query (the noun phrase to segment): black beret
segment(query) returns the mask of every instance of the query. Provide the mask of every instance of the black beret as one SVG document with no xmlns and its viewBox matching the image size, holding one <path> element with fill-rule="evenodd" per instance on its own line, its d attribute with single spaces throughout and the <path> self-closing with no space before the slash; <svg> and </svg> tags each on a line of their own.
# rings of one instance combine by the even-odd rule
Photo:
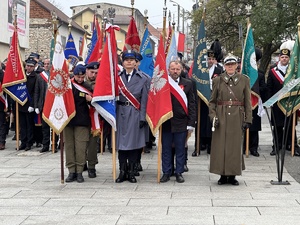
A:
<svg viewBox="0 0 300 225">
<path fill-rule="evenodd" d="M 76 75 L 84 75 L 86 71 L 86 67 L 84 65 L 81 64 L 77 65 L 74 69 L 73 74 Z"/>
<path fill-rule="evenodd" d="M 91 62 L 85 66 L 87 67 L 85 68 L 90 69 L 99 69 L 100 63 L 98 62 Z"/>
</svg>

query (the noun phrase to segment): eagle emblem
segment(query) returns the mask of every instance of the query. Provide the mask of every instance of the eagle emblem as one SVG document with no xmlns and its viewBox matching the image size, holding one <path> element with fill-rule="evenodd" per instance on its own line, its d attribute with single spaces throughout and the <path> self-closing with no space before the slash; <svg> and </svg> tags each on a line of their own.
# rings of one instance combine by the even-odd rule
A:
<svg viewBox="0 0 300 225">
<path fill-rule="evenodd" d="M 157 92 L 158 92 L 166 85 L 167 81 L 168 80 L 162 77 L 164 75 L 165 71 L 163 70 L 159 70 L 159 65 L 157 65 L 154 69 L 154 71 L 150 86 L 150 90 L 155 96 Z"/>
<path fill-rule="evenodd" d="M 60 69 L 55 69 L 51 71 L 50 80 L 48 87 L 49 91 L 55 95 L 62 95 L 68 90 L 69 84 L 69 79 L 68 74 L 64 71 Z"/>
</svg>

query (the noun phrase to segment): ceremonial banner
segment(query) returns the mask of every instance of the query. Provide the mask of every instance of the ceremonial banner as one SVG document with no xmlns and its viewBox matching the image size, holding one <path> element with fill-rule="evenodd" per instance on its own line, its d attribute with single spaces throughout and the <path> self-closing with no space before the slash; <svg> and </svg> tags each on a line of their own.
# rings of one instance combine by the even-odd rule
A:
<svg viewBox="0 0 300 225">
<path fill-rule="evenodd" d="M 171 42 L 170 40 L 168 51 L 166 57 L 166 67 L 168 68 L 171 61 L 178 60 L 178 58 L 176 46 L 176 41 L 175 34 L 172 30 L 171 37 Z"/>
<path fill-rule="evenodd" d="M 96 15 L 94 15 L 93 30 L 92 38 L 90 44 L 88 45 L 90 45 L 88 50 L 86 60 L 85 58 L 85 63 L 87 64 L 90 62 L 92 62 L 92 58 L 90 61 L 90 58 L 92 54 L 94 51 L 95 50 L 96 52 L 95 51 L 96 56 L 94 55 L 93 58 L 94 61 L 98 61 L 99 62 L 101 60 L 97 60 L 99 58 L 101 58 L 101 54 L 100 56 L 97 54 L 102 52 L 102 39 L 101 35 L 100 27 Z M 97 48 L 101 48 L 96 50 L 96 46 L 97 44 Z M 98 43 L 99 40 L 101 43 Z M 94 59 L 96 58 L 96 60 Z"/>
<path fill-rule="evenodd" d="M 136 25 L 135 21 L 133 17 L 131 17 L 130 24 L 129 24 L 124 46 L 123 51 L 128 50 L 133 50 L 137 52 L 140 52 L 140 44 L 141 44 L 138 31 Z"/>
<path fill-rule="evenodd" d="M 140 61 L 139 69 L 150 76 L 151 77 L 152 77 L 154 68 L 153 53 L 152 47 L 151 45 L 149 33 L 148 28 L 146 28 L 143 35 L 142 42 L 140 50 L 140 54 L 141 54 L 143 58 L 141 62 Z"/>
<path fill-rule="evenodd" d="M 69 60 L 70 60 L 70 64 L 74 66 L 73 67 L 76 65 L 79 60 L 78 61 L 78 56 L 74 41 L 73 37 L 70 31 L 69 36 L 65 47 L 64 54 L 66 59 Z"/>
<path fill-rule="evenodd" d="M 250 79 L 251 97 L 252 106 L 253 110 L 258 104 L 259 96 L 259 83 L 256 82 L 258 77 L 258 72 L 257 65 L 256 61 L 255 48 L 252 29 L 251 24 L 248 25 L 247 33 L 244 45 L 241 67 L 242 74 L 243 74 L 247 75 Z"/>
<path fill-rule="evenodd" d="M 48 125 L 54 130 L 58 135 L 75 115 L 75 106 L 71 83 L 65 58 L 64 54 L 61 40 L 61 36 L 57 33 L 53 57 L 52 67 L 50 73 L 50 77 L 48 85 L 48 89 L 46 93 L 45 102 L 43 110 L 43 118 Z"/>
<path fill-rule="evenodd" d="M 292 53 L 291 54 L 290 61 L 284 81 L 284 87 L 291 81 L 300 78 L 300 21 L 298 24 L 298 30 L 295 42 Z M 281 100 L 278 103 L 279 108 L 281 109 L 283 113 L 288 115 L 288 116 L 293 113 L 300 108 L 300 85 L 298 84 L 297 86 L 293 88 L 290 92 L 283 96 Z"/>
<path fill-rule="evenodd" d="M 197 89 L 197 93 L 200 98 L 208 105 L 209 100 L 211 95 L 210 82 L 209 71 L 207 61 L 207 54 L 206 39 L 205 28 L 204 19 L 202 19 L 199 29 L 198 34 L 198 39 L 195 52 L 193 68 L 192 73 L 192 78 L 195 80 Z"/>
<path fill-rule="evenodd" d="M 96 43 L 94 47 L 91 52 L 90 56 L 87 63 L 94 62 L 100 62 L 101 60 L 102 55 L 103 39 L 102 34 L 98 21 L 97 17 L 96 19 L 96 23 L 95 25 L 97 33 L 97 38 Z"/>
<path fill-rule="evenodd" d="M 26 80 L 27 80 L 25 75 L 22 61 L 20 55 L 19 51 L 18 36 L 17 29 L 16 27 L 12 37 L 11 44 L 8 56 L 7 58 L 8 58 L 4 75 L 2 85 L 3 90 L 13 99 L 21 105 L 23 105 L 27 102 L 28 98 L 28 94 L 26 84 Z"/>
<path fill-rule="evenodd" d="M 180 32 L 178 34 L 178 44 L 177 51 L 182 53 L 184 52 L 185 42 L 185 34 Z"/>
<path fill-rule="evenodd" d="M 84 62 L 85 60 L 86 59 L 88 50 L 87 43 L 86 32 L 82 38 L 80 49 L 79 54 L 79 57 L 80 55 L 83 59 Z"/>
<path fill-rule="evenodd" d="M 119 27 L 110 25 L 106 30 L 108 33 L 105 45 L 101 62 L 98 72 L 101 76 L 97 76 L 93 95 L 92 104 L 101 116 L 111 125 L 114 130 L 116 130 L 116 107 L 115 103 L 116 93 L 116 87 L 115 83 L 118 69 L 117 68 L 117 48 L 116 50 L 117 45 L 115 35 L 115 30 L 119 30 Z"/>
<path fill-rule="evenodd" d="M 154 73 L 152 78 L 149 92 L 147 105 L 146 112 L 146 118 L 153 135 L 155 135 L 160 126 L 167 120 L 173 116 L 171 99 L 170 86 L 168 79 L 168 74 L 166 66 L 165 58 L 165 54 L 163 40 L 162 36 L 160 36 L 160 43 L 158 48 L 158 52 L 155 63 Z"/>
</svg>

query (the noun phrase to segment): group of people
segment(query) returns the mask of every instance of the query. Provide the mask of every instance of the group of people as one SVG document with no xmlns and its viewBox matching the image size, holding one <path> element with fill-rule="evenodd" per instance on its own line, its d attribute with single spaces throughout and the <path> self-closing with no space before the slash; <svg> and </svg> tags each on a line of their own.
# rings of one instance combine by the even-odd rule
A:
<svg viewBox="0 0 300 225">
<path fill-rule="evenodd" d="M 252 111 L 250 82 L 249 78 L 238 71 L 238 59 L 232 55 L 225 57 L 221 66 L 217 61 L 214 50 L 207 50 L 211 93 L 208 105 L 201 100 L 201 111 L 197 112 L 197 105 L 198 99 L 194 81 L 185 75 L 183 63 L 179 60 L 173 60 L 167 65 L 170 78 L 173 83 L 177 94 L 171 93 L 171 100 L 173 112 L 173 117 L 162 124 L 162 168 L 163 174 L 160 180 L 161 183 L 168 182 L 173 174 L 179 184 L 184 182 L 183 173 L 188 171 L 187 164 L 187 139 L 190 133 L 194 131 L 197 121 L 197 114 L 200 113 L 200 130 L 195 133 L 200 132 L 200 140 L 195 139 L 195 147 L 205 148 L 210 156 L 210 172 L 220 175 L 218 185 L 227 184 L 238 185 L 239 183 L 236 178 L 245 169 L 242 144 L 245 130 L 249 128 L 250 132 L 249 148 L 252 155 L 258 157 L 259 131 L 261 127 L 261 119 L 258 115 L 258 106 Z M 120 183 L 127 180 L 132 183 L 137 182 L 136 178 L 142 170 L 141 155 L 149 139 L 149 129 L 146 119 L 147 100 L 151 82 L 151 77 L 139 69 L 139 64 L 143 57 L 138 53 L 127 49 L 121 54 L 120 71 L 116 82 L 120 91 L 120 95 L 116 105 L 116 120 L 117 124 L 116 139 L 116 150 L 118 151 L 119 173 L 116 183 Z M 63 131 L 63 139 L 66 156 L 66 166 L 69 172 L 66 182 L 85 182 L 82 173 L 87 164 L 88 178 L 96 178 L 97 153 L 99 149 L 99 136 L 94 136 L 91 132 L 91 119 L 89 115 L 94 88 L 100 64 L 99 62 L 90 62 L 89 64 L 79 63 L 74 67 L 71 81 L 75 105 L 76 114 L 70 121 Z M 20 143 L 19 150 L 29 151 L 34 143 L 42 143 L 41 153 L 49 151 L 50 143 L 50 126 L 42 119 L 41 126 L 35 126 L 35 117 L 42 115 L 50 71 L 50 59 L 44 59 L 42 68 L 39 64 L 39 55 L 33 52 L 25 62 L 26 83 L 29 99 L 24 106 L 19 106 L 20 126 Z M 263 102 L 269 98 L 282 87 L 290 55 L 290 50 L 282 49 L 279 58 L 279 62 L 271 68 L 266 83 L 264 73 L 260 71 L 255 85 L 259 87 L 259 94 Z M 279 148 L 286 147 L 289 151 L 291 144 L 291 137 L 292 130 L 290 129 L 286 146 L 283 146 L 282 135 L 284 124 L 282 123 L 284 115 L 275 104 L 273 122 L 276 117 L 276 132 L 273 143 L 279 142 Z M 3 125 L 7 124 L 7 115 L 4 103 L 0 101 L 0 150 L 5 149 L 5 140 L 6 134 Z M 260 50 L 256 48 L 256 60 L 259 61 L 262 55 Z M 0 81 L 2 82 L 5 67 L 1 64 Z M 295 156 L 300 156 L 300 152 L 296 144 Z M 271 156 L 276 154 L 274 144 Z M 191 156 L 197 156 L 196 149 Z M 54 144 L 57 148 L 57 138 Z"/>
</svg>

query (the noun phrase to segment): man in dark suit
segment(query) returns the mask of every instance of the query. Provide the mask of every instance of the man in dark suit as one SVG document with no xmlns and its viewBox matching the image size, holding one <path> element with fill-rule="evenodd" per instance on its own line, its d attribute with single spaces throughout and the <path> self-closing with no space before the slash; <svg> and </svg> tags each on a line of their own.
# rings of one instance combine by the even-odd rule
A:
<svg viewBox="0 0 300 225">
<path fill-rule="evenodd" d="M 165 122 L 162 126 L 162 165 L 163 175 L 160 180 L 161 183 L 166 182 L 170 180 L 170 176 L 172 171 L 172 145 L 174 144 L 175 149 L 176 161 L 176 168 L 175 170 L 176 180 L 178 183 L 182 183 L 185 181 L 182 175 L 184 171 L 184 165 L 186 160 L 185 155 L 185 143 L 187 135 L 187 132 L 192 132 L 194 128 L 195 124 L 195 98 L 193 92 L 193 85 L 191 81 L 187 79 L 180 77 L 181 72 L 183 68 L 180 61 L 171 61 L 168 69 L 170 77 L 169 82 L 172 87 L 171 90 L 171 97 L 173 112 L 173 117 Z"/>
</svg>

